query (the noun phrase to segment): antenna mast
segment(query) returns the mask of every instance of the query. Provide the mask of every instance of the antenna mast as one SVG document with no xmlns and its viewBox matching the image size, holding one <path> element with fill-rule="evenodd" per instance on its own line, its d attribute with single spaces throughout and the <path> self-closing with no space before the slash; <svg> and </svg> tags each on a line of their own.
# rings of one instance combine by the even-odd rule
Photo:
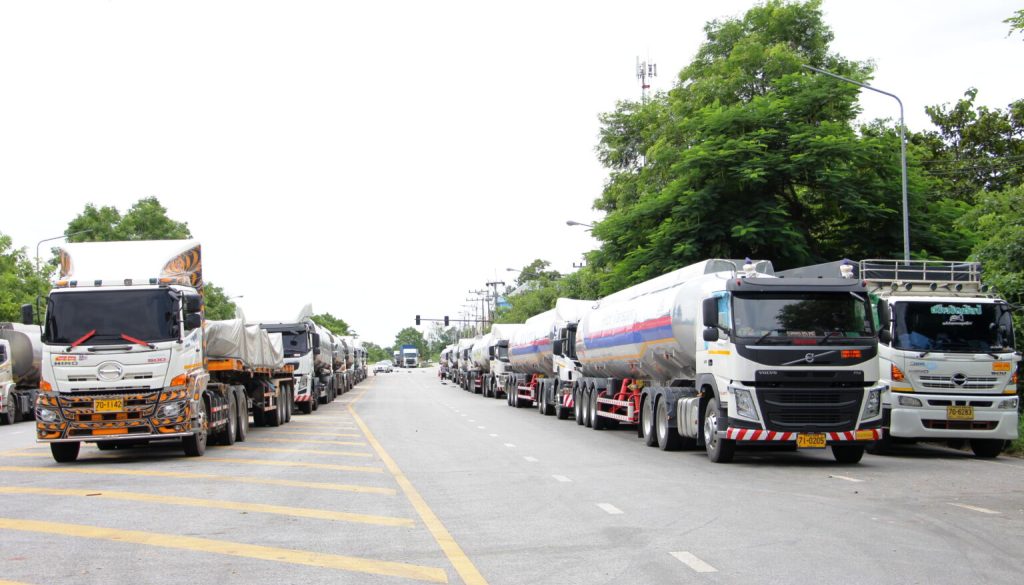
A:
<svg viewBox="0 0 1024 585">
<path fill-rule="evenodd" d="M 641 61 L 638 55 L 636 59 L 636 75 L 641 84 L 642 94 L 642 102 L 645 104 L 649 97 L 649 91 L 651 87 L 649 80 L 657 76 L 657 67 L 656 63 L 650 62 L 650 57 L 645 61 Z"/>
</svg>

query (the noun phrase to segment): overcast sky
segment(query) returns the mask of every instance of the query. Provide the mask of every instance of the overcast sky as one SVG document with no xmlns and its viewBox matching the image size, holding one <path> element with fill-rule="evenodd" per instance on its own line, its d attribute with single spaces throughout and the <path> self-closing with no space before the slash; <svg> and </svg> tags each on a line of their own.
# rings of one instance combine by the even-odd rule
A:
<svg viewBox="0 0 1024 585">
<path fill-rule="evenodd" d="M 710 19 L 741 15 L 754 2 L 496 2 L 466 1 L 283 2 L 2 1 L 0 5 L 0 190 L 4 206 L 0 230 L 33 255 L 38 240 L 60 234 L 87 202 L 126 210 L 141 197 L 156 196 L 203 243 L 205 277 L 233 294 L 250 319 L 290 319 L 306 304 L 344 319 L 366 340 L 389 346 L 398 330 L 413 323 L 414 315 L 456 317 L 471 294 L 489 280 L 514 280 L 506 270 L 542 257 L 564 272 L 596 245 L 586 230 L 564 223 L 599 219 L 592 207 L 607 175 L 595 158 L 599 114 L 641 94 L 634 72 L 637 55 L 659 64 L 654 89 L 667 90 L 703 41 L 703 25 Z M 980 90 L 978 102 L 1000 108 L 1021 96 L 1024 36 L 1007 37 L 1007 19 L 1021 1 L 828 1 L 824 3 L 825 19 L 836 34 L 832 49 L 848 58 L 876 62 L 875 85 L 902 97 L 910 129 L 928 128 L 924 105 L 956 101 L 972 85 Z M 863 94 L 864 119 L 899 115 L 893 99 Z"/>
</svg>

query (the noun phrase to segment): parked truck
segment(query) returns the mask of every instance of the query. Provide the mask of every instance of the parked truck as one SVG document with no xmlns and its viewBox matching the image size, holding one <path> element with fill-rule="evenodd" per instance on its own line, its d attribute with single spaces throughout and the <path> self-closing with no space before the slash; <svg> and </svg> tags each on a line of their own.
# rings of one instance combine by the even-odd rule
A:
<svg viewBox="0 0 1024 585">
<path fill-rule="evenodd" d="M 1016 350 L 1010 306 L 982 283 L 982 266 L 976 262 L 874 259 L 845 264 L 847 270 L 867 284 L 881 332 L 879 350 L 881 379 L 889 386 L 882 402 L 885 436 L 869 448 L 873 452 L 885 452 L 896 441 L 926 440 L 960 442 L 968 440 L 976 457 L 994 458 L 1002 451 L 1005 441 L 1017 439 L 1019 426 L 1017 372 L 1020 355 Z M 833 271 L 844 262 L 834 262 L 785 272 L 815 275 Z"/>
<path fill-rule="evenodd" d="M 776 277 L 770 263 L 712 259 L 686 267 L 603 299 L 579 321 L 575 345 L 582 376 L 573 386 L 577 422 L 598 430 L 621 423 L 634 424 L 647 445 L 668 449 L 703 446 L 712 462 L 730 462 L 737 444 L 759 444 L 822 449 L 829 445 L 837 462 L 859 462 L 866 445 L 881 437 L 883 383 L 879 380 L 877 343 L 865 284 L 848 274 L 825 278 Z"/>
<path fill-rule="evenodd" d="M 41 372 L 41 356 L 40 329 L 37 325 L 14 323 L 0 323 L 0 424 L 12 424 L 19 421 L 34 418 L 34 408 Z"/>
<path fill-rule="evenodd" d="M 401 345 L 401 363 L 402 367 L 411 368 L 417 368 L 420 364 L 420 357 L 418 349 L 413 345 L 407 345 Z"/>
<path fill-rule="evenodd" d="M 179 439 L 186 454 L 201 457 L 209 439 L 226 443 L 242 438 L 240 416 L 248 420 L 245 406 L 251 401 L 258 404 L 264 420 L 274 425 L 283 422 L 292 381 L 291 374 L 270 368 L 253 368 L 239 360 L 210 360 L 205 332 L 201 246 L 194 240 L 171 240 L 66 244 L 59 249 L 60 276 L 47 298 L 42 340 L 42 370 L 36 407 L 37 441 L 50 444 L 52 455 L 59 462 L 75 461 L 82 442 L 95 442 L 102 449 L 160 439 Z M 252 395 L 239 379 L 246 377 L 269 381 L 273 391 L 262 383 L 252 385 Z M 23 319 L 30 323 L 32 308 L 23 306 Z"/>
<path fill-rule="evenodd" d="M 310 414 L 319 408 L 321 394 L 326 393 L 332 372 L 330 368 L 332 359 L 332 351 L 329 340 L 321 335 L 322 329 L 311 320 L 312 310 L 310 305 L 306 305 L 294 321 L 261 321 L 260 326 L 268 332 L 281 334 L 282 338 L 285 363 L 291 365 L 294 371 L 295 389 L 294 401 L 297 408 L 304 414 Z"/>
<path fill-rule="evenodd" d="M 515 333 L 522 328 L 523 324 L 494 324 L 491 330 L 486 352 L 489 360 L 488 372 L 483 381 L 483 396 L 494 398 L 506 397 L 505 388 L 511 386 L 510 377 L 515 375 L 509 365 L 509 346 L 510 340 Z"/>
</svg>

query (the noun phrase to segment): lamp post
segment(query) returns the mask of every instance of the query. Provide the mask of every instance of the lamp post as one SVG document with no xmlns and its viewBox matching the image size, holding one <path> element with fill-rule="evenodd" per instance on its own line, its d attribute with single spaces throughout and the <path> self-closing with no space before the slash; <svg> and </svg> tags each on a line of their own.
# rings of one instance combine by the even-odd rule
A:
<svg viewBox="0 0 1024 585">
<path fill-rule="evenodd" d="M 900 134 L 901 156 L 903 224 L 903 236 L 904 258 L 905 262 L 910 263 L 909 219 L 907 181 L 906 144 L 905 135 L 904 108 L 902 102 L 898 96 L 871 86 L 834 73 L 805 64 L 802 64 L 803 68 L 838 79 L 881 94 L 894 98 L 899 105 L 900 113 Z"/>
<path fill-rule="evenodd" d="M 77 235 L 85 233 L 92 232 L 92 229 L 86 229 L 75 232 L 68 234 L 63 234 L 59 236 L 52 237 L 43 239 L 38 242 L 36 248 L 35 260 L 36 268 L 36 272 L 40 271 L 39 270 L 39 253 L 40 245 L 45 242 L 55 240 L 66 238 Z"/>
<path fill-rule="evenodd" d="M 566 223 L 567 226 L 581 226 L 590 229 L 594 227 L 593 224 L 579 222 L 572 220 L 567 220 Z"/>
</svg>

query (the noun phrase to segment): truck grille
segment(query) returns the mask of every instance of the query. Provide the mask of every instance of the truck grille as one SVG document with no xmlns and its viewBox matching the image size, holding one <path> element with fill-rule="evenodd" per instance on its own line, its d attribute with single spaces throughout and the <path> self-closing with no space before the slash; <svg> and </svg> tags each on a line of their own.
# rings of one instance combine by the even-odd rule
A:
<svg viewBox="0 0 1024 585">
<path fill-rule="evenodd" d="M 805 390 L 758 388 L 757 393 L 760 408 L 768 430 L 793 432 L 797 431 L 818 432 L 851 430 L 855 428 L 864 392 L 862 388 L 847 388 L 811 389 Z"/>
<path fill-rule="evenodd" d="M 968 377 L 963 385 L 958 385 L 953 382 L 950 376 L 920 376 L 919 380 L 924 388 L 946 390 L 961 390 L 978 391 L 995 390 L 1000 379 L 996 377 Z"/>
</svg>

